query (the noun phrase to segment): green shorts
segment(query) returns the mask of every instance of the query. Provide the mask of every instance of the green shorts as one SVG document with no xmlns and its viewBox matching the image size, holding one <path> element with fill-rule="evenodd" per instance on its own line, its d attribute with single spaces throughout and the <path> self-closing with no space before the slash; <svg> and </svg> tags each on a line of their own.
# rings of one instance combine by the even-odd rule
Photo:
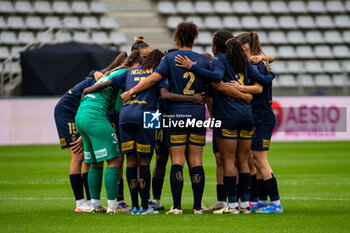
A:
<svg viewBox="0 0 350 233">
<path fill-rule="evenodd" d="M 119 149 L 119 144 L 116 133 L 108 120 L 108 117 L 104 115 L 93 110 L 84 108 L 83 110 L 79 108 L 75 119 L 77 128 L 82 138 L 84 147 L 84 159 L 86 163 L 100 162 L 112 159 L 120 156 Z"/>
</svg>

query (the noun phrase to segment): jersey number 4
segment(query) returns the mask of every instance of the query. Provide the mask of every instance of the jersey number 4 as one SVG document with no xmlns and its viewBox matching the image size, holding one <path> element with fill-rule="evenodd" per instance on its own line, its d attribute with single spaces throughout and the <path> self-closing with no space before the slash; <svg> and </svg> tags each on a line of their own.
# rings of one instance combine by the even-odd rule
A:
<svg viewBox="0 0 350 233">
<path fill-rule="evenodd" d="M 195 94 L 195 91 L 194 90 L 190 90 L 190 88 L 195 79 L 195 75 L 191 72 L 186 72 L 183 76 L 183 78 L 187 79 L 189 76 L 190 78 L 188 82 L 183 91 L 184 94 L 193 94 L 191 95 Z"/>
</svg>

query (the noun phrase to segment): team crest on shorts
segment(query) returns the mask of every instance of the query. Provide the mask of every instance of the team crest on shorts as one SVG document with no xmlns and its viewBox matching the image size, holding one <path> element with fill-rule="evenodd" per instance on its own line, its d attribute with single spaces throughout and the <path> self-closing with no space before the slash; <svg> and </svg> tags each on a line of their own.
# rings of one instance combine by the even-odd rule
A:
<svg viewBox="0 0 350 233">
<path fill-rule="evenodd" d="M 140 189 L 144 189 L 146 185 L 146 183 L 144 179 L 140 179 L 139 184 L 140 182 Z"/>
<path fill-rule="evenodd" d="M 134 179 L 130 181 L 130 187 L 131 189 L 135 189 L 137 186 L 137 181 L 138 180 Z"/>
<path fill-rule="evenodd" d="M 60 139 L 60 144 L 62 147 L 67 145 L 65 138 L 60 138 L 59 141 Z"/>
</svg>

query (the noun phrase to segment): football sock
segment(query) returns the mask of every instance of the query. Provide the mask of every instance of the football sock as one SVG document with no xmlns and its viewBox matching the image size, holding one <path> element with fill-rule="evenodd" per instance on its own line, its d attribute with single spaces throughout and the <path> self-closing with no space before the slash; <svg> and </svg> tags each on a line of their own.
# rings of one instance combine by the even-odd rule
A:
<svg viewBox="0 0 350 233">
<path fill-rule="evenodd" d="M 94 208 L 98 208 L 101 207 L 102 204 L 101 203 L 99 199 L 91 199 L 92 204 Z"/>
<path fill-rule="evenodd" d="M 81 175 L 82 174 L 73 174 L 69 175 L 71 185 L 76 201 L 83 199 L 84 199 L 83 186 L 83 181 Z"/>
<path fill-rule="evenodd" d="M 108 204 L 108 207 L 112 209 L 116 209 L 117 207 L 117 201 L 115 200 L 107 200 Z"/>
<path fill-rule="evenodd" d="M 100 195 L 102 186 L 103 168 L 104 167 L 97 167 L 91 166 L 89 170 L 88 178 L 89 190 L 91 197 L 91 198 L 96 200 L 100 200 Z"/>
<path fill-rule="evenodd" d="M 181 209 L 181 198 L 183 186 L 183 166 L 179 165 L 172 165 L 171 170 L 170 176 L 170 180 L 171 190 L 173 198 L 173 208 L 176 209 Z"/>
<path fill-rule="evenodd" d="M 119 178 L 119 193 L 117 199 L 117 201 L 123 201 L 124 199 L 124 185 L 123 178 Z"/>
<path fill-rule="evenodd" d="M 144 209 L 148 209 L 148 202 L 150 194 L 150 185 L 151 177 L 150 170 L 150 166 L 140 166 L 140 188 L 141 204 Z"/>
<path fill-rule="evenodd" d="M 119 187 L 119 175 L 120 167 L 107 167 L 105 171 L 104 178 L 105 187 L 107 196 L 107 200 L 113 200 L 115 201 L 118 195 Z"/>
<path fill-rule="evenodd" d="M 224 186 L 223 184 L 218 184 L 216 185 L 217 195 L 217 201 L 220 202 L 226 202 L 226 195 L 225 191 Z"/>
<path fill-rule="evenodd" d="M 250 173 L 239 173 L 239 182 L 240 198 L 241 202 L 249 202 L 250 198 L 251 180 L 251 178 Z M 246 207 L 241 207 L 244 208 Z"/>
<path fill-rule="evenodd" d="M 257 179 L 258 190 L 259 202 L 262 204 L 267 204 L 267 195 L 264 185 L 264 183 L 263 179 Z"/>
<path fill-rule="evenodd" d="M 191 180 L 193 193 L 194 201 L 193 209 L 198 210 L 202 209 L 201 208 L 202 196 L 203 196 L 205 181 L 205 176 L 203 168 L 203 166 L 198 166 L 191 169 Z"/>
<path fill-rule="evenodd" d="M 152 187 L 153 199 L 158 200 L 162 199 L 161 198 L 161 194 L 163 186 L 164 181 L 164 177 L 163 179 L 161 178 L 154 178 L 153 176 L 152 181 Z"/>
<path fill-rule="evenodd" d="M 228 199 L 229 205 L 230 208 L 234 208 L 237 207 L 238 203 L 237 202 L 237 185 L 236 183 L 237 177 L 233 176 L 224 176 L 224 187 L 226 195 Z M 236 207 L 231 207 L 234 206 Z"/>
<path fill-rule="evenodd" d="M 257 183 L 256 174 L 255 174 L 251 176 L 251 183 L 250 198 L 250 202 L 257 202 L 258 200 L 258 190 Z"/>
<path fill-rule="evenodd" d="M 138 189 L 137 172 L 137 168 L 129 167 L 127 167 L 126 171 L 126 175 L 129 188 L 132 201 L 132 207 L 140 208 L 139 207 L 138 196 Z"/>
<path fill-rule="evenodd" d="M 83 173 L 82 176 L 83 181 L 85 189 L 86 197 L 87 200 L 91 200 L 89 189 L 88 182 L 88 173 Z"/>
<path fill-rule="evenodd" d="M 272 173 L 272 178 L 264 181 L 264 186 L 267 192 L 267 193 L 270 198 L 271 202 L 275 204 L 278 203 L 278 205 L 280 204 L 279 200 L 280 200 L 278 189 L 277 183 L 276 179 Z"/>
</svg>

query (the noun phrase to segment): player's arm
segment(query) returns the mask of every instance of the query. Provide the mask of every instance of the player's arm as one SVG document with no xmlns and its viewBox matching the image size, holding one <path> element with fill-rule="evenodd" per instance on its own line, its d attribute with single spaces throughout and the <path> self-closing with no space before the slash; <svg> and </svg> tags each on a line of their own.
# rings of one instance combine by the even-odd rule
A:
<svg viewBox="0 0 350 233">
<path fill-rule="evenodd" d="M 275 74 L 272 72 L 266 72 L 268 73 L 264 75 L 259 72 L 250 62 L 247 62 L 248 77 L 255 82 L 257 82 L 262 85 L 266 85 L 271 84 L 272 80 L 275 78 Z"/>
<path fill-rule="evenodd" d="M 189 95 L 182 95 L 170 92 L 165 88 L 160 88 L 159 91 L 161 98 L 161 99 L 176 102 L 192 102 L 198 104 L 204 104 L 205 102 L 204 92 L 202 93 L 198 93 L 191 96 Z"/>
<path fill-rule="evenodd" d="M 229 84 L 231 84 L 237 89 L 242 92 L 245 92 L 251 94 L 258 94 L 262 93 L 263 90 L 263 86 L 256 82 L 255 81 L 253 85 L 249 85 L 245 86 L 241 85 L 237 82 L 235 81 L 233 81 Z"/>
<path fill-rule="evenodd" d="M 187 56 L 183 57 L 181 55 L 177 55 L 175 58 L 176 63 L 177 62 L 176 66 L 183 68 L 184 68 L 193 72 L 199 76 L 200 77 L 202 77 L 210 81 L 216 82 L 220 82 L 222 79 L 220 75 L 221 74 L 216 71 L 211 71 L 213 70 L 203 68 L 193 63 Z"/>
<path fill-rule="evenodd" d="M 236 98 L 245 100 L 246 102 L 250 102 L 252 99 L 252 95 L 248 93 L 244 93 L 235 88 L 232 84 L 221 81 L 222 82 L 217 83 L 213 82 L 211 84 L 215 89 L 223 93 L 224 94 L 233 98 Z"/>
<path fill-rule="evenodd" d="M 213 101 L 211 96 L 205 95 L 205 99 L 209 114 L 211 118 L 213 118 L 212 109 L 212 107 Z"/>
<path fill-rule="evenodd" d="M 88 94 L 100 91 L 101 90 L 105 89 L 105 88 L 113 85 L 112 80 L 106 80 L 106 81 L 99 83 L 96 84 L 85 89 L 84 90 L 82 94 L 82 98 Z"/>
<path fill-rule="evenodd" d="M 160 81 L 162 78 L 162 77 L 159 73 L 155 72 L 146 78 L 142 80 L 135 86 L 131 89 L 121 94 L 121 99 L 122 99 L 124 103 L 131 99 L 132 96 L 137 94 L 150 88 Z"/>
<path fill-rule="evenodd" d="M 266 61 L 270 63 L 274 62 L 275 61 L 275 57 L 271 55 L 261 54 L 263 55 L 259 55 L 251 56 L 249 59 L 249 60 L 252 64 L 256 64 L 260 62 L 261 61 Z"/>
<path fill-rule="evenodd" d="M 97 70 L 94 70 L 90 72 L 88 76 L 91 77 L 95 78 L 96 81 L 100 81 L 99 80 L 103 75 L 103 73 Z"/>
</svg>

